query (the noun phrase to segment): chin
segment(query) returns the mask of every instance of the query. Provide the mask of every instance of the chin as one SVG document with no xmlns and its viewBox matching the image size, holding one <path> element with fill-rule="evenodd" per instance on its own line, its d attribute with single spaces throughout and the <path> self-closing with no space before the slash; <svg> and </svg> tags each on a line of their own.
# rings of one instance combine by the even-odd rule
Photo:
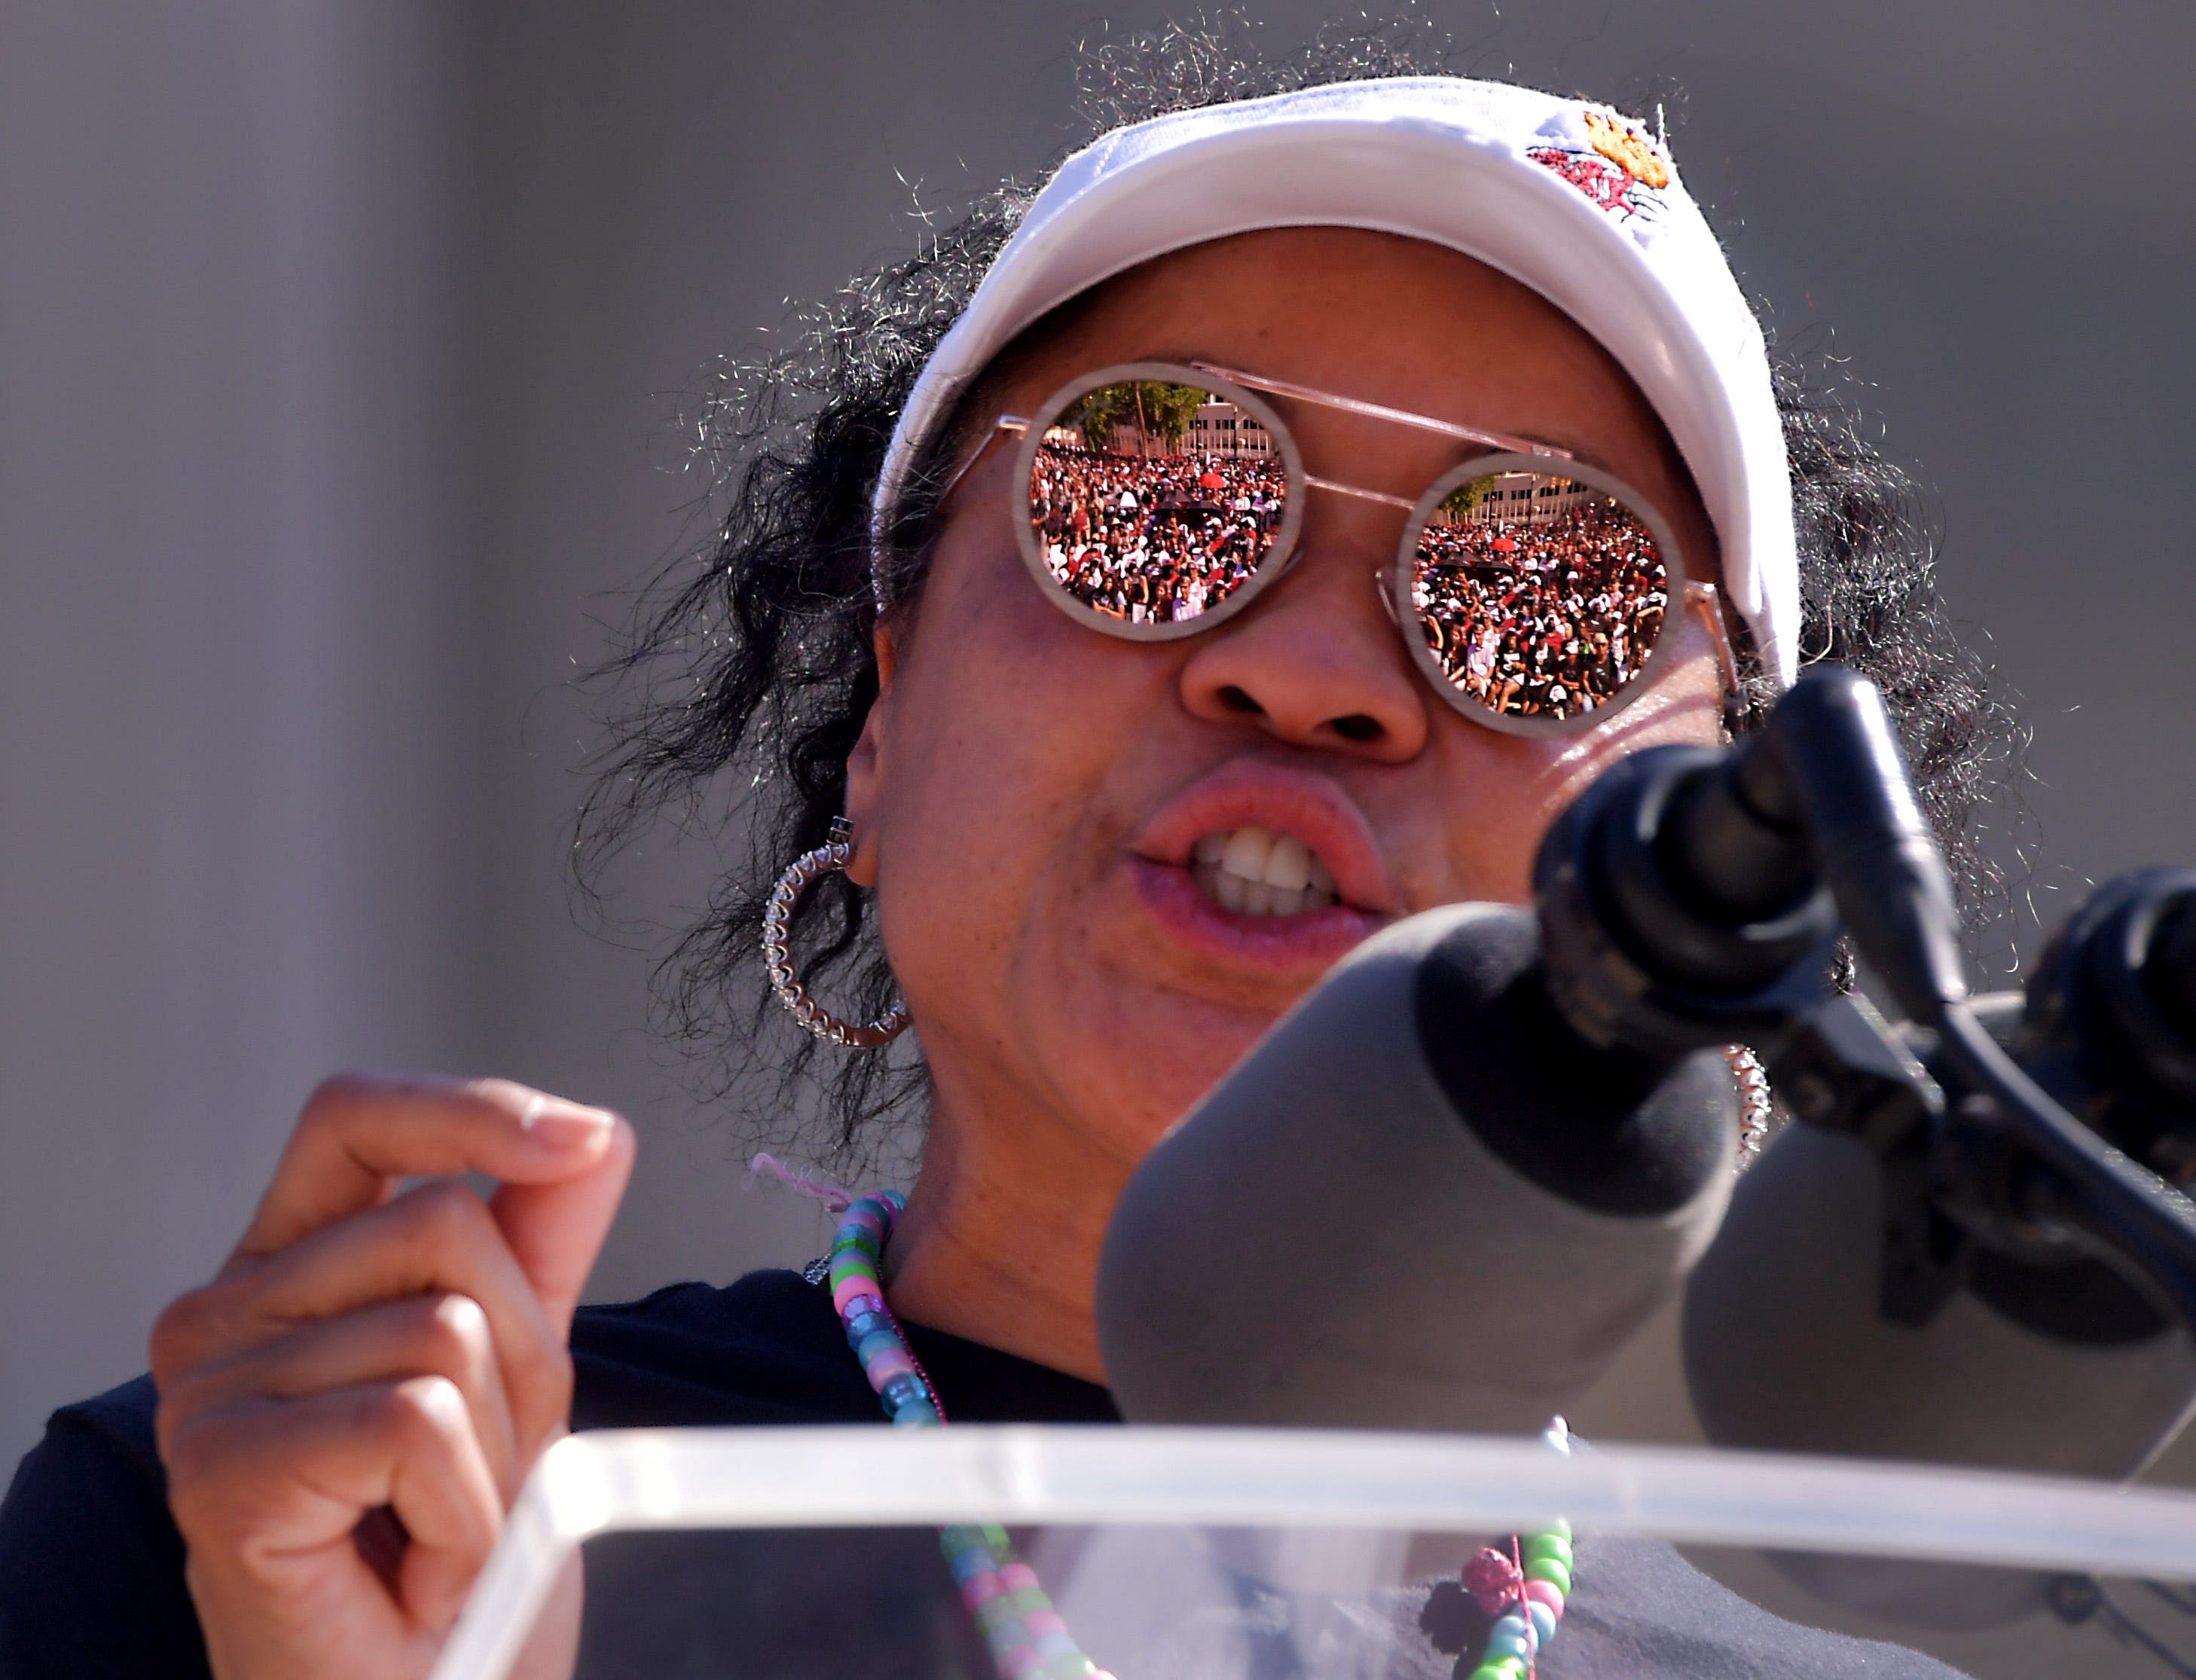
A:
<svg viewBox="0 0 2196 1680">
<path fill-rule="evenodd" d="M 1162 993 L 1150 1012 L 1140 1012 L 1131 1026 L 1125 1012 L 1109 1012 L 1124 1030 L 1102 1035 L 1120 1049 L 1085 1067 L 1074 1084 L 1086 1094 L 1077 1106 L 1112 1150 L 1122 1152 L 1132 1164 L 1141 1158 L 1238 1063 L 1279 1014 L 1194 1002 Z M 1087 1039 L 1069 1051 L 1082 1059 L 1092 1046 Z"/>
</svg>

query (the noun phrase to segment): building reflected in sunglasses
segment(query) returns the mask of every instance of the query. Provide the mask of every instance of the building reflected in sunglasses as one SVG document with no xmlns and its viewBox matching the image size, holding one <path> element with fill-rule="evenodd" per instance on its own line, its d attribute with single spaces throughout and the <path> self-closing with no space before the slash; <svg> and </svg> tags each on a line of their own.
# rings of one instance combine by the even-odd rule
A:
<svg viewBox="0 0 2196 1680">
<path fill-rule="evenodd" d="M 1511 715 L 1561 719 L 1592 711 L 1608 702 L 1637 678 L 1655 648 L 1670 598 L 1667 568 L 1646 522 L 1621 499 L 1581 482 L 1551 475 L 1514 471 L 1465 481 L 1439 505 L 1418 538 L 1411 596 L 1425 642 L 1449 680 L 1492 709 Z"/>
<path fill-rule="evenodd" d="M 1285 467 L 1266 429 L 1232 402 L 1193 386 L 1136 379 L 1101 387 L 1072 403 L 1045 430 L 1036 452 L 1029 488 L 1029 516 L 1050 575 L 1084 607 L 1128 623 L 1174 623 L 1199 617 L 1243 586 L 1264 563 L 1284 519 L 1289 491 Z"/>
</svg>

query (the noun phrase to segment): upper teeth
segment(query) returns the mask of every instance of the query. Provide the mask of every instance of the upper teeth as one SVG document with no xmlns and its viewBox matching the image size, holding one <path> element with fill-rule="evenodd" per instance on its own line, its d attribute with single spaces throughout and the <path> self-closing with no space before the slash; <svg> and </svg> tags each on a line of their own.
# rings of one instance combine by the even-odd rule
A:
<svg viewBox="0 0 2196 1680">
<path fill-rule="evenodd" d="M 1229 909 L 1252 915 L 1287 915 L 1338 904 L 1335 879 L 1325 864 L 1298 838 L 1253 825 L 1206 835 L 1193 848 L 1192 874 L 1208 895 Z"/>
</svg>

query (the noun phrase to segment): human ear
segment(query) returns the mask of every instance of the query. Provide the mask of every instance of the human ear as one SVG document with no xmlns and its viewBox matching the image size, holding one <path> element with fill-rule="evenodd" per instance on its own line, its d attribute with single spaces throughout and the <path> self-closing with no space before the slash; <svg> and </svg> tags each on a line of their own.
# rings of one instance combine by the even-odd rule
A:
<svg viewBox="0 0 2196 1680">
<path fill-rule="evenodd" d="M 847 878 L 864 888 L 874 887 L 877 880 L 880 845 L 878 834 L 886 756 L 885 744 L 894 692 L 895 647 L 892 632 L 881 624 L 873 632 L 873 650 L 878 673 L 878 692 L 869 710 L 859 736 L 847 761 L 846 813 L 853 831 L 854 856 L 845 870 Z"/>
</svg>

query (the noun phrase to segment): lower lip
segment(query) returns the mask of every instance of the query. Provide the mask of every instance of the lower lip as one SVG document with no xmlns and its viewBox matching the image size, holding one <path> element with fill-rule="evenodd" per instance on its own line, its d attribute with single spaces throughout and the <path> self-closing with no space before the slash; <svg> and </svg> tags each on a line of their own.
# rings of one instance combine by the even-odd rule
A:
<svg viewBox="0 0 2196 1680">
<path fill-rule="evenodd" d="M 1164 927 L 1184 944 L 1210 955 L 1276 973 L 1324 970 L 1378 929 L 1384 919 L 1344 904 L 1286 916 L 1253 915 L 1231 911 L 1205 896 L 1187 869 L 1133 857 L 1132 870 L 1141 901 Z"/>
</svg>

